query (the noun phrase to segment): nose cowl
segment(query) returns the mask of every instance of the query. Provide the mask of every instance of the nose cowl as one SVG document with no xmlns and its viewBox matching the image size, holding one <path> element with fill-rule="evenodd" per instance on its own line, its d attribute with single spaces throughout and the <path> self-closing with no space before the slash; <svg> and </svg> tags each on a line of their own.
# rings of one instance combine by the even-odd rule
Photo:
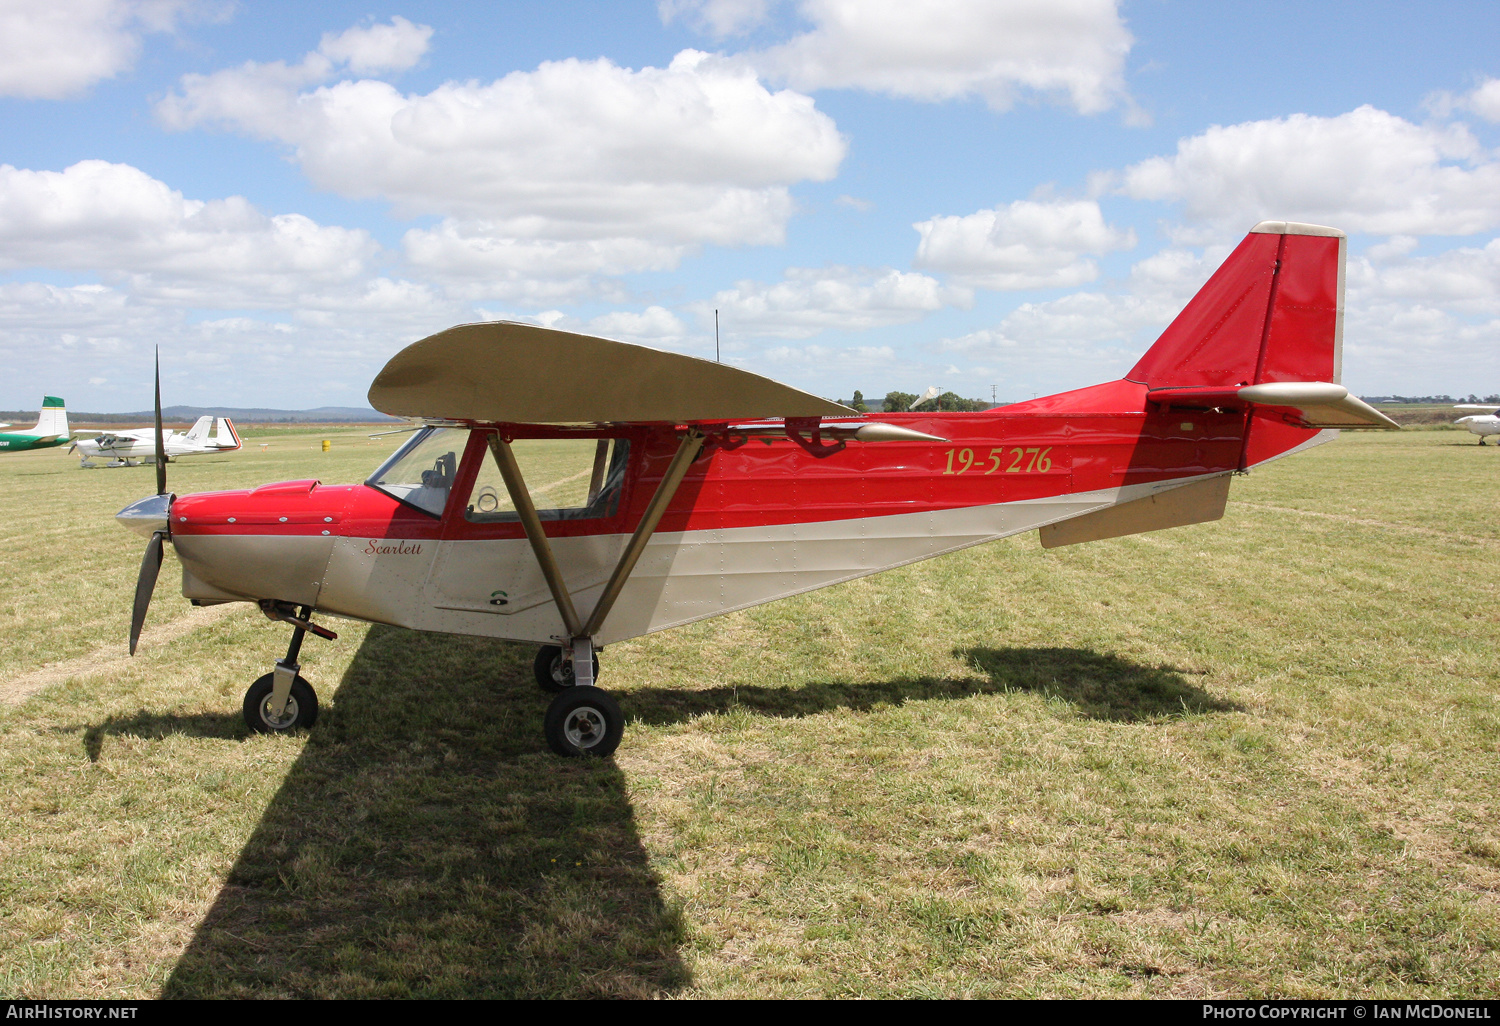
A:
<svg viewBox="0 0 1500 1026">
<path fill-rule="evenodd" d="M 175 497 L 171 492 L 147 497 L 130 504 L 116 514 L 116 521 L 129 530 L 148 538 L 156 532 L 170 533 L 170 514 L 172 501 Z"/>
</svg>

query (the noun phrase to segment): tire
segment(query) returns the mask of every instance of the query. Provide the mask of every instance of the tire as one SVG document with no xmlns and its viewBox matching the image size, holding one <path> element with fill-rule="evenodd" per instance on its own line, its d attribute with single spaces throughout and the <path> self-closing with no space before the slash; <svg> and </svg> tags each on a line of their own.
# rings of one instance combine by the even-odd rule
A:
<svg viewBox="0 0 1500 1026">
<path fill-rule="evenodd" d="M 533 666 L 535 680 L 542 691 L 549 694 L 556 694 L 574 686 L 575 680 L 570 662 L 564 663 L 560 646 L 552 645 L 545 645 L 540 647 Z M 598 681 L 600 668 L 597 649 L 593 655 L 594 679 Z"/>
<path fill-rule="evenodd" d="M 318 704 L 315 692 L 311 685 L 299 675 L 294 679 L 282 720 L 277 721 L 270 719 L 267 707 L 274 687 L 274 673 L 268 673 L 256 680 L 246 692 L 242 714 L 251 732 L 284 734 L 313 727 L 318 715 Z"/>
<path fill-rule="evenodd" d="M 548 744 L 554 753 L 567 757 L 607 757 L 615 752 L 623 736 L 624 720 L 621 710 L 612 696 L 596 687 L 577 687 L 564 690 L 550 703 L 544 718 L 544 730 Z"/>
</svg>

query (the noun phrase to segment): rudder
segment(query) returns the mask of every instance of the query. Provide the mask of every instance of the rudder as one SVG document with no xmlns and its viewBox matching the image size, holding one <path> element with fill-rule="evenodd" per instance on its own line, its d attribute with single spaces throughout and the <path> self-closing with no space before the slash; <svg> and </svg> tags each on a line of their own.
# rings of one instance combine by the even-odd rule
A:
<svg viewBox="0 0 1500 1026">
<path fill-rule="evenodd" d="M 209 434 L 215 419 L 210 415 L 205 415 L 198 418 L 194 424 L 186 433 L 183 440 L 189 443 L 198 444 L 204 443 L 208 440 Z"/>
<path fill-rule="evenodd" d="M 64 400 L 53 396 L 44 396 L 43 406 L 40 412 L 38 422 L 31 434 L 38 437 L 68 437 L 69 431 Z"/>
<path fill-rule="evenodd" d="M 242 444 L 230 419 L 226 418 L 217 418 L 214 439 L 214 443 L 218 448 L 231 451 L 240 449 Z"/>
</svg>

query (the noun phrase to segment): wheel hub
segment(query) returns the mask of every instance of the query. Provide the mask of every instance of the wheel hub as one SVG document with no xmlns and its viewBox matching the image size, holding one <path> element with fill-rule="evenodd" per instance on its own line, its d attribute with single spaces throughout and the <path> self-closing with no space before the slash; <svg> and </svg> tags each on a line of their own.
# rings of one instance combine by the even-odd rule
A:
<svg viewBox="0 0 1500 1026">
<path fill-rule="evenodd" d="M 589 749 L 598 744 L 604 737 L 606 728 L 604 716 L 597 710 L 589 706 L 581 706 L 568 714 L 564 722 L 564 732 L 569 742 L 580 749 Z"/>
<path fill-rule="evenodd" d="M 261 716 L 263 721 L 274 730 L 281 730 L 296 722 L 298 711 L 298 705 L 295 698 L 289 695 L 283 710 L 282 716 L 278 718 L 271 715 L 272 699 L 269 695 L 261 706 Z"/>
</svg>

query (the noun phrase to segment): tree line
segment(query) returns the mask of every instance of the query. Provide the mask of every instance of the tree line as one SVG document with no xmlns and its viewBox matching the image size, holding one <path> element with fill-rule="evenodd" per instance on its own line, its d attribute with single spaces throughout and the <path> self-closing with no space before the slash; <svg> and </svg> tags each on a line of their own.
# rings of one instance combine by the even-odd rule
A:
<svg viewBox="0 0 1500 1026">
<path fill-rule="evenodd" d="M 916 406 L 915 412 L 970 412 L 986 410 L 995 405 L 983 400 L 963 398 L 949 390 Z M 906 412 L 918 399 L 917 394 L 892 391 L 887 393 L 883 400 L 878 401 L 878 409 L 873 412 Z M 838 399 L 834 401 L 863 413 L 871 412 L 871 404 L 864 399 L 861 391 L 855 390 L 851 399 Z"/>
<path fill-rule="evenodd" d="M 1500 394 L 1492 394 L 1481 397 L 1472 393 L 1465 397 L 1455 398 L 1446 394 L 1415 397 L 1398 395 L 1384 396 L 1361 396 L 1360 398 L 1369 403 L 1406 404 L 1492 403 L 1500 405 Z"/>
</svg>

